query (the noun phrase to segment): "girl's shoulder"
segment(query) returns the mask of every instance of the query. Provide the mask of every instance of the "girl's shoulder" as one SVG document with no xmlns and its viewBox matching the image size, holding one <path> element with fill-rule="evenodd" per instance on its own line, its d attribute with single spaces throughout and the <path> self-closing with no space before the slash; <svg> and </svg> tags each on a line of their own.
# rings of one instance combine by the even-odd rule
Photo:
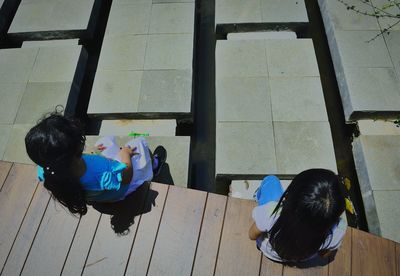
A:
<svg viewBox="0 0 400 276">
<path fill-rule="evenodd" d="M 277 204 L 277 202 L 273 201 L 271 201 L 267 203 L 262 205 L 257 206 L 253 209 L 252 216 L 253 219 L 256 224 L 257 228 L 261 231 L 265 232 L 270 230 L 279 216 L 279 213 L 275 214 L 272 214 Z"/>
</svg>

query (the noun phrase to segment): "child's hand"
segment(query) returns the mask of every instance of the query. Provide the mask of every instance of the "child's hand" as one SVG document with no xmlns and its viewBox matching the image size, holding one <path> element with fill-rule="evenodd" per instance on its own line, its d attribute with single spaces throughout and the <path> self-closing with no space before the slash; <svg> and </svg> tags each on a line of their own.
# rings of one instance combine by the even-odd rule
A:
<svg viewBox="0 0 400 276">
<path fill-rule="evenodd" d="M 135 152 L 136 148 L 135 146 L 133 149 L 128 146 L 129 147 L 122 147 L 120 151 L 120 155 L 129 155 L 129 157 L 131 157 L 138 154 L 139 153 Z"/>
</svg>

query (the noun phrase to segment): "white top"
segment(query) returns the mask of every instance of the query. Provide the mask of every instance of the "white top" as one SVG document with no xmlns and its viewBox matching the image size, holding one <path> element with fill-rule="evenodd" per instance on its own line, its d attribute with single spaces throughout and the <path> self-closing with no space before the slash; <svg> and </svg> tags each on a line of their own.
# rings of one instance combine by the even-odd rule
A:
<svg viewBox="0 0 400 276">
<path fill-rule="evenodd" d="M 255 207 L 252 213 L 252 217 L 257 227 L 260 231 L 265 232 L 270 231 L 279 216 L 279 210 L 277 214 L 271 215 L 276 206 L 277 202 L 272 201 L 260 206 Z M 346 232 L 347 223 L 344 219 L 340 218 L 339 223 L 332 228 L 332 232 L 328 236 L 323 244 L 321 245 L 320 250 L 324 249 L 327 250 L 334 250 L 338 248 L 341 244 L 344 236 Z M 287 261 L 282 259 L 272 247 L 270 243 L 268 238 L 264 238 L 264 236 L 260 236 L 257 240 L 257 244 L 260 250 L 269 258 L 276 261 L 282 262 Z M 305 261 L 314 258 L 317 254 L 317 253 L 304 260 Z"/>
</svg>

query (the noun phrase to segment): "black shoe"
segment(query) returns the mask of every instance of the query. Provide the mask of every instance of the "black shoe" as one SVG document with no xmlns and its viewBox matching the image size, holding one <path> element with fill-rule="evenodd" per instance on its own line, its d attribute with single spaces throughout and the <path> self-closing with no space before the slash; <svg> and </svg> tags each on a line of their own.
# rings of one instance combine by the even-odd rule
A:
<svg viewBox="0 0 400 276">
<path fill-rule="evenodd" d="M 156 156 L 158 161 L 158 165 L 156 169 L 153 172 L 154 176 L 158 175 L 161 170 L 161 169 L 166 161 L 167 157 L 167 152 L 165 148 L 163 146 L 159 145 L 160 146 L 157 146 L 153 153 L 153 156 Z"/>
</svg>

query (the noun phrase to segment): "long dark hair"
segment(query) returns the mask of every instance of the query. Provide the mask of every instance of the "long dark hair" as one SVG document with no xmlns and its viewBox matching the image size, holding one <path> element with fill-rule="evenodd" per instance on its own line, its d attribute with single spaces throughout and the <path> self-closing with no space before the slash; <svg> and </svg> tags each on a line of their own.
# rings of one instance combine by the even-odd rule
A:
<svg viewBox="0 0 400 276">
<path fill-rule="evenodd" d="M 269 242 L 280 257 L 288 261 L 299 261 L 307 258 L 318 252 L 321 246 L 331 232 L 332 227 L 337 223 L 345 208 L 344 196 L 342 190 L 339 177 L 329 170 L 321 169 L 311 169 L 302 172 L 295 177 L 280 199 L 273 213 L 275 216 L 280 208 L 281 212 L 277 220 L 269 232 Z"/>
<path fill-rule="evenodd" d="M 62 115 L 62 113 L 55 111 L 42 118 L 27 134 L 25 138 L 26 151 L 33 162 L 44 168 L 44 187 L 49 190 L 54 198 L 58 200 L 61 204 L 68 208 L 72 214 L 84 215 L 87 211 L 85 196 L 85 192 L 79 181 L 79 178 L 73 175 L 71 168 L 73 161 L 81 156 L 84 148 L 85 138 L 82 125 L 76 120 Z"/>
</svg>

